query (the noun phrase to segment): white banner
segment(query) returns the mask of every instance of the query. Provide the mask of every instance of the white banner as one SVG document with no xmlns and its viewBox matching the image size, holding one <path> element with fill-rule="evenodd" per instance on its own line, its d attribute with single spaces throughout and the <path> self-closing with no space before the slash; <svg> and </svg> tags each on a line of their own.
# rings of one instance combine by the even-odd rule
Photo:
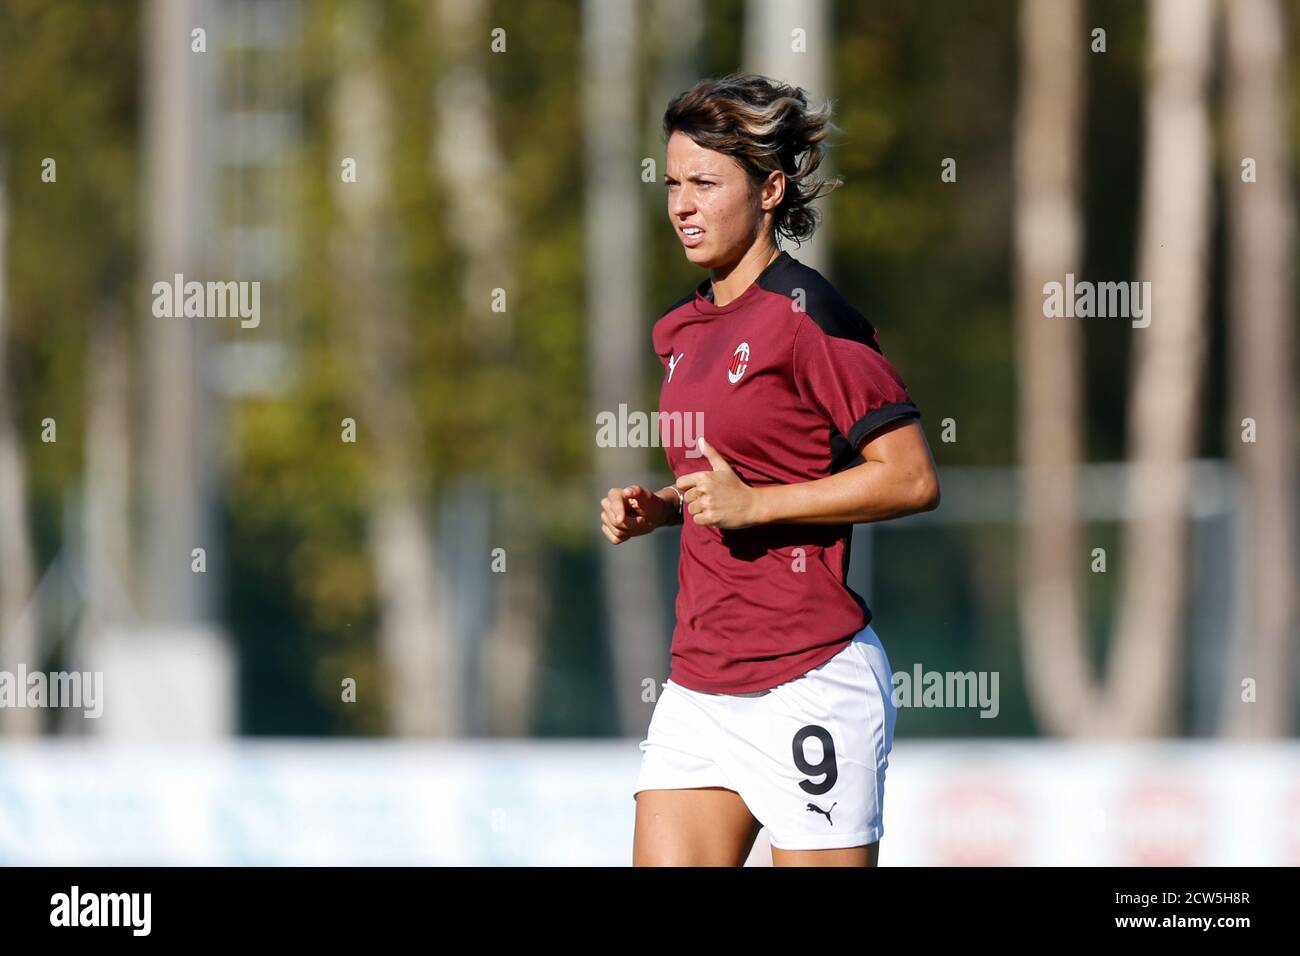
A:
<svg viewBox="0 0 1300 956">
<path fill-rule="evenodd" d="M 456 743 L 244 741 L 196 746 L 132 746 L 65 740 L 0 744 L 0 864 L 71 865 L 320 865 L 324 864 L 621 865 L 630 864 L 639 753 L 637 741 Z M 897 743 L 891 756 L 885 795 L 880 865 L 1300 865 L 1300 744 L 1185 743 L 1078 745 L 1048 742 L 987 743 L 946 741 Z"/>
</svg>

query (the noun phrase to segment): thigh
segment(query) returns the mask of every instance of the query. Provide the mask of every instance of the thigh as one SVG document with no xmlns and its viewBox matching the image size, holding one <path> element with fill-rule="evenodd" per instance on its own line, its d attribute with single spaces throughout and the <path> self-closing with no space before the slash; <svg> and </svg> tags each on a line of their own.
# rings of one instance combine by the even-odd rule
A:
<svg viewBox="0 0 1300 956">
<path fill-rule="evenodd" d="M 719 786 L 687 789 L 641 790 L 636 795 L 636 816 L 633 853 L 633 866 L 740 866 L 745 862 L 760 827 L 741 797 L 734 791 Z"/>
<path fill-rule="evenodd" d="M 811 850 L 785 850 L 772 847 L 773 866 L 816 866 L 839 867 L 877 867 L 879 841 L 868 845 L 848 848 Z"/>
</svg>

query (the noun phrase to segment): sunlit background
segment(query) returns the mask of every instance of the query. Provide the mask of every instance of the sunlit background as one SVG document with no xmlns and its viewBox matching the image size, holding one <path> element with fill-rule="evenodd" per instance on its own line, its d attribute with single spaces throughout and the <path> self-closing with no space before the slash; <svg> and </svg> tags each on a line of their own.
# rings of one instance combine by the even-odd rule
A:
<svg viewBox="0 0 1300 956">
<path fill-rule="evenodd" d="M 1300 5 L 1290 0 L 996 0 L 902 3 L 835 0 L 311 0 L 6 0 L 0 7 L 0 863 L 308 863 L 629 864 L 639 748 L 667 669 L 676 585 L 677 528 L 612 549 L 599 533 L 599 499 L 610 486 L 671 481 L 662 449 L 598 445 L 597 415 L 656 408 L 662 370 L 649 342 L 652 322 L 702 279 L 667 226 L 660 121 L 669 99 L 703 77 L 753 69 L 832 101 L 839 130 L 825 168 L 846 181 L 822 203 L 823 228 L 792 255 L 822 271 L 871 321 L 921 412 L 943 485 L 939 510 L 854 531 L 850 584 L 867 599 L 895 674 L 976 674 L 997 689 L 995 705 L 901 706 L 886 791 L 881 864 L 1300 864 L 1300 746 L 1296 741 L 1300 523 L 1297 519 L 1296 154 L 1300 144 Z M 1048 283 L 1151 283 L 1148 317 L 1048 315 Z M 166 308 L 156 285 L 181 282 L 257 284 L 256 312 L 200 317 Z M 97 707 L 24 706 L 36 672 L 101 681 Z"/>
</svg>

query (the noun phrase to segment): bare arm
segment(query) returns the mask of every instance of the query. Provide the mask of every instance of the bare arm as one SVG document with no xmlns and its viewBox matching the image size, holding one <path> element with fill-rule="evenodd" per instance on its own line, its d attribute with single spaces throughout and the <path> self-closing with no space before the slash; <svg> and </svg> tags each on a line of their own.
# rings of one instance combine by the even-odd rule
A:
<svg viewBox="0 0 1300 956">
<path fill-rule="evenodd" d="M 860 449 L 865 463 L 824 478 L 795 484 L 754 487 L 747 486 L 716 451 L 701 438 L 701 446 L 714 470 L 683 476 L 676 484 L 684 493 L 687 509 L 696 523 L 728 529 L 771 523 L 818 524 L 864 523 L 935 509 L 941 500 L 937 470 L 922 427 L 913 419 L 882 430 Z"/>
<path fill-rule="evenodd" d="M 803 483 L 756 488 L 756 523 L 775 522 L 817 524 L 862 523 L 887 519 L 936 508 L 941 500 L 938 475 L 923 429 L 914 419 L 879 434 L 860 449 L 864 463 L 825 478 Z"/>
</svg>

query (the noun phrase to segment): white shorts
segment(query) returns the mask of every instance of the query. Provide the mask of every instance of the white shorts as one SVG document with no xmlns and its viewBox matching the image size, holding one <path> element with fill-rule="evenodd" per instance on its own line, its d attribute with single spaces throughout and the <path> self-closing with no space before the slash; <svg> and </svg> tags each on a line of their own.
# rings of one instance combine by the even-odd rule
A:
<svg viewBox="0 0 1300 956">
<path fill-rule="evenodd" d="M 767 830 L 771 845 L 780 849 L 813 849 L 850 847 L 875 843 L 883 834 L 883 788 L 896 718 L 889 661 L 876 633 L 868 624 L 843 650 L 811 671 L 769 690 L 745 694 L 706 693 L 690 690 L 668 679 L 654 710 L 645 740 L 635 794 L 642 790 L 723 787 L 738 792 L 753 815 Z"/>
</svg>

